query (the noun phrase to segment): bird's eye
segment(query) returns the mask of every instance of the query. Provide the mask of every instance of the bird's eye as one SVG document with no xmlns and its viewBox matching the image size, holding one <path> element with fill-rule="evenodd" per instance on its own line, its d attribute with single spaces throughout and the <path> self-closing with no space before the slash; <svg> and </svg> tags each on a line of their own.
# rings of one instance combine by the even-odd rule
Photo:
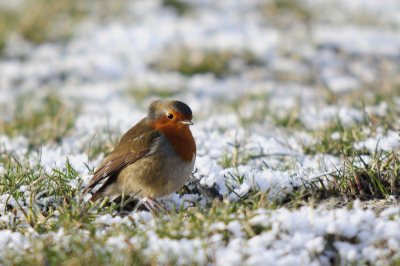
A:
<svg viewBox="0 0 400 266">
<path fill-rule="evenodd" d="M 174 117 L 172 114 L 168 113 L 167 115 L 168 119 L 173 119 Z"/>
</svg>

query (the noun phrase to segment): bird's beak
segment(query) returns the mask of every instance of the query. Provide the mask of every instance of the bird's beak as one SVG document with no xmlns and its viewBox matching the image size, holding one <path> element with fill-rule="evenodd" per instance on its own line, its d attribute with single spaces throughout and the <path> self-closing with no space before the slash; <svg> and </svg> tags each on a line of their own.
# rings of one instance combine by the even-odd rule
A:
<svg viewBox="0 0 400 266">
<path fill-rule="evenodd" d="M 189 120 L 184 120 L 179 122 L 183 123 L 181 124 L 189 125 L 193 125 L 193 122 Z"/>
</svg>

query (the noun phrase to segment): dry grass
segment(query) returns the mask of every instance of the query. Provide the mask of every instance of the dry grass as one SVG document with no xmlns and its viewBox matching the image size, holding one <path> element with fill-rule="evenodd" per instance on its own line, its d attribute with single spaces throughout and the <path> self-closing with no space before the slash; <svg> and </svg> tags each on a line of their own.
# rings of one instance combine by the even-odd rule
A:
<svg viewBox="0 0 400 266">
<path fill-rule="evenodd" d="M 86 13 L 83 5 L 78 0 L 27 0 L 20 9 L 12 10 L 0 9 L 0 43 L 4 44 L 6 39 L 10 33 L 15 32 L 21 34 L 24 38 L 37 44 L 46 41 L 61 41 L 69 39 L 72 34 L 73 25 Z"/>
<path fill-rule="evenodd" d="M 230 59 L 239 58 L 247 65 L 254 65 L 260 63 L 252 53 L 244 51 L 240 54 L 229 51 L 204 51 L 190 50 L 186 48 L 180 48 L 168 52 L 166 56 L 153 63 L 152 68 L 158 71 L 177 71 L 186 76 L 191 76 L 196 74 L 213 73 L 217 78 L 222 78 L 235 73 L 230 68 Z"/>
<path fill-rule="evenodd" d="M 5 121 L 0 118 L 0 133 L 3 133 L 11 137 L 18 135 L 26 136 L 29 140 L 31 146 L 43 145 L 48 142 L 55 142 L 59 143 L 63 137 L 67 135 L 74 126 L 74 121 L 79 111 L 78 107 L 74 109 L 68 108 L 66 106 L 56 95 L 49 95 L 42 100 L 38 105 L 37 99 L 35 99 L 29 95 L 20 98 L 17 101 L 12 121 Z"/>
<path fill-rule="evenodd" d="M 127 14 L 126 5 L 128 1 L 122 0 L 111 1 L 101 0 L 97 1 L 79 0 L 26 0 L 20 8 L 14 9 L 0 8 L 0 53 L 7 39 L 13 31 L 19 34 L 24 38 L 36 44 L 48 41 L 51 42 L 63 42 L 68 40 L 73 36 L 75 27 L 82 19 L 89 16 L 97 20 L 106 21 L 113 17 L 117 17 L 122 20 L 132 20 Z"/>
</svg>

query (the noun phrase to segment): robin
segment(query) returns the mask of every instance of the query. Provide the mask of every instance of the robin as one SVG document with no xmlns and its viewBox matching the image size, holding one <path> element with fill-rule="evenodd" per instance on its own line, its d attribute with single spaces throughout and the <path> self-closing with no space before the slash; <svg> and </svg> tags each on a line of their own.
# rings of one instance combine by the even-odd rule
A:
<svg viewBox="0 0 400 266">
<path fill-rule="evenodd" d="M 187 182 L 194 166 L 196 155 L 196 147 L 194 139 L 189 128 L 192 123 L 192 112 L 188 105 L 180 101 L 173 100 L 167 101 L 158 100 L 152 102 L 148 109 L 148 115 L 135 125 L 123 135 L 115 149 L 107 156 L 101 165 L 97 168 L 84 193 L 91 191 L 100 181 L 106 179 L 103 185 L 93 195 L 90 200 L 94 202 L 100 198 L 107 197 L 113 200 L 123 195 L 136 195 L 142 198 L 141 202 L 146 204 L 152 210 L 149 200 L 164 210 L 154 199 L 170 194 L 178 190 Z"/>
</svg>

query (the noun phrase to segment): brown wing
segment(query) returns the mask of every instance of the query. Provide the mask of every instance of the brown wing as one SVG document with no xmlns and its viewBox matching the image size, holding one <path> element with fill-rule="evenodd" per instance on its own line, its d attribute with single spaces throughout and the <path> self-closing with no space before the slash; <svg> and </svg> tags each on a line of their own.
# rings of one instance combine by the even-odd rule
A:
<svg viewBox="0 0 400 266">
<path fill-rule="evenodd" d="M 124 135 L 119 142 L 116 148 L 108 155 L 100 166 L 96 170 L 86 189 L 82 192 L 85 194 L 95 187 L 99 182 L 117 173 L 130 164 L 135 162 L 150 152 L 153 142 L 160 136 L 160 132 L 151 127 L 147 123 L 146 118 L 144 118 L 127 132 Z"/>
</svg>

